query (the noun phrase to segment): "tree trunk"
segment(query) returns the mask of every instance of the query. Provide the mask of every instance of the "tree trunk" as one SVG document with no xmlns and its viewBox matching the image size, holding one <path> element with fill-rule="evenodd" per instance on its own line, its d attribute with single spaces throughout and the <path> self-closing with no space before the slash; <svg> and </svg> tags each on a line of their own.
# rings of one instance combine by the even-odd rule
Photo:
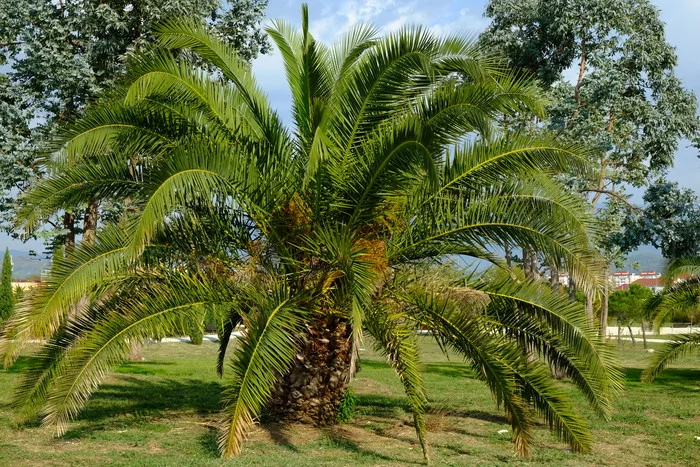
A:
<svg viewBox="0 0 700 467">
<path fill-rule="evenodd" d="M 532 272 L 531 268 L 532 264 L 530 258 L 530 251 L 528 247 L 523 247 L 522 251 L 523 267 L 524 275 L 527 280 L 532 280 Z"/>
<path fill-rule="evenodd" d="M 568 288 L 569 294 L 569 298 L 572 302 L 576 300 L 576 284 L 573 276 L 570 272 L 569 277 L 569 290 Z"/>
<path fill-rule="evenodd" d="M 66 254 L 70 251 L 75 244 L 75 218 L 74 214 L 69 212 L 65 212 L 63 218 L 63 227 L 68 231 L 65 235 L 64 244 L 66 250 Z"/>
<path fill-rule="evenodd" d="M 539 264 L 539 259 L 538 254 L 536 250 L 532 249 L 531 251 L 530 249 L 531 273 L 533 278 L 537 280 L 540 279 Z"/>
<path fill-rule="evenodd" d="M 609 289 L 609 270 L 606 269 L 604 273 L 604 279 L 603 294 L 601 302 L 600 327 L 600 334 L 601 338 L 605 339 L 607 332 L 608 309 Z"/>
<path fill-rule="evenodd" d="M 506 264 L 509 268 L 512 266 L 512 259 L 511 261 L 512 254 L 512 250 L 508 242 L 504 242 L 504 247 L 505 255 L 504 253 Z"/>
<path fill-rule="evenodd" d="M 83 244 L 89 245 L 93 245 L 95 241 L 96 237 L 96 233 L 98 218 L 98 201 L 92 200 L 88 205 L 86 211 L 84 221 Z"/>
<path fill-rule="evenodd" d="M 130 341 L 130 348 L 129 361 L 136 362 L 143 361 L 142 353 L 143 345 L 141 342 L 135 341 Z"/>
<path fill-rule="evenodd" d="M 555 292 L 559 290 L 560 286 L 559 281 L 559 271 L 558 266 L 556 263 L 556 261 L 552 261 L 551 265 L 550 266 L 551 275 L 550 280 L 551 286 L 552 288 Z"/>
<path fill-rule="evenodd" d="M 631 327 L 631 326 L 629 323 L 627 326 L 629 331 L 633 348 L 635 345 L 635 341 Z"/>
<path fill-rule="evenodd" d="M 529 247 L 523 247 L 523 267 L 526 279 L 530 280 L 534 280 L 539 279 L 539 263 L 536 251 Z"/>
<path fill-rule="evenodd" d="M 312 424 L 318 426 L 335 424 L 339 407 L 351 375 L 352 339 L 350 326 L 345 321 L 335 318 L 328 318 L 316 322 L 309 327 L 305 341 L 295 359 L 292 368 L 283 376 L 279 377 L 268 406 L 269 415 L 276 421 Z"/>
<path fill-rule="evenodd" d="M 643 345 L 644 349 L 648 349 L 648 346 L 646 338 L 645 325 L 645 324 L 642 318 L 641 323 L 641 327 L 643 339 Z"/>
</svg>

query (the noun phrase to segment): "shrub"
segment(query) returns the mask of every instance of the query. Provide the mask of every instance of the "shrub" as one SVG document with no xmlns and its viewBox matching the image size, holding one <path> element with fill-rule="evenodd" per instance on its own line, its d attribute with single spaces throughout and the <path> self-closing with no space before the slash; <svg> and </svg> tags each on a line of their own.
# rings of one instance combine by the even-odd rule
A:
<svg viewBox="0 0 700 467">
<path fill-rule="evenodd" d="M 352 388 L 347 388 L 343 397 L 341 400 L 336 418 L 338 422 L 344 423 L 350 421 L 353 417 L 355 413 L 357 402 L 357 397 Z"/>
</svg>

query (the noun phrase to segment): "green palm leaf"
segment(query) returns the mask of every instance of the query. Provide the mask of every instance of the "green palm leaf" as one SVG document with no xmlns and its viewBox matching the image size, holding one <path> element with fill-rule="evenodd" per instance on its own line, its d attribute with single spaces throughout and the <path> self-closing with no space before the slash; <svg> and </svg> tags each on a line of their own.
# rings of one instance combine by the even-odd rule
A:
<svg viewBox="0 0 700 467">
<path fill-rule="evenodd" d="M 700 333 L 677 336 L 673 341 L 666 344 L 654 354 L 654 358 L 648 367 L 644 371 L 642 375 L 642 381 L 647 382 L 653 382 L 664 369 L 679 359 L 697 350 L 700 345 Z"/>
<path fill-rule="evenodd" d="M 294 336 L 298 333 L 306 313 L 294 303 L 299 297 L 292 297 L 283 285 L 278 285 L 271 295 L 259 296 L 251 291 L 250 296 L 255 304 L 246 321 L 246 329 L 240 346 L 235 350 L 231 365 L 234 377 L 223 395 L 224 406 L 222 428 L 219 438 L 219 448 L 223 456 L 228 458 L 240 453 L 242 441 L 269 397 L 277 376 L 287 371 L 297 347 Z"/>
</svg>

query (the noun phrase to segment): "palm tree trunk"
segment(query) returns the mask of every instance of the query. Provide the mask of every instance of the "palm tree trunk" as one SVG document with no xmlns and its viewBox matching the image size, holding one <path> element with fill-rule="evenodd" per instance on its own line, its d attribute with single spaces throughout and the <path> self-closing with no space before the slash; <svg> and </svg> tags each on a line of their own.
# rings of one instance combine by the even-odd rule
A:
<svg viewBox="0 0 700 467">
<path fill-rule="evenodd" d="M 276 421 L 312 424 L 318 426 L 327 426 L 335 423 L 339 407 L 351 375 L 352 339 L 350 327 L 346 321 L 336 318 L 326 318 L 318 321 L 309 326 L 305 342 L 296 357 L 292 368 L 283 376 L 279 378 L 272 395 L 268 408 L 269 415 Z"/>
<path fill-rule="evenodd" d="M 533 249 L 530 250 L 530 254 L 531 268 L 530 266 L 531 273 L 534 279 L 540 279 L 539 264 L 539 259 L 537 250 Z"/>
<path fill-rule="evenodd" d="M 528 246 L 529 247 L 523 247 L 523 267 L 526 279 L 531 280 L 535 280 L 540 278 L 539 269 L 539 262 L 536 250 Z"/>
<path fill-rule="evenodd" d="M 523 247 L 522 251 L 523 267 L 524 274 L 527 281 L 532 279 L 531 263 L 530 256 L 530 251 L 528 247 Z"/>
</svg>

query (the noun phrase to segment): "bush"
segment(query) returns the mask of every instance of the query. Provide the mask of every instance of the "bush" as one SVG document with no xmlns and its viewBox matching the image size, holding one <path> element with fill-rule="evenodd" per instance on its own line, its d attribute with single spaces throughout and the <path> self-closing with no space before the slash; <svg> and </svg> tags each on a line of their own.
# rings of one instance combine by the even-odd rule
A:
<svg viewBox="0 0 700 467">
<path fill-rule="evenodd" d="M 201 323 L 193 323 L 189 329 L 189 336 L 192 344 L 197 345 L 201 345 L 203 342 L 204 331 Z"/>
<path fill-rule="evenodd" d="M 353 417 L 355 413 L 357 402 L 357 397 L 352 388 L 348 387 L 345 391 L 343 398 L 341 400 L 336 418 L 338 422 L 343 423 L 350 421 Z"/>
<path fill-rule="evenodd" d="M 17 303 L 21 301 L 23 299 L 24 295 L 24 290 L 20 285 L 16 286 L 13 293 L 14 295 L 14 302 Z"/>
</svg>

